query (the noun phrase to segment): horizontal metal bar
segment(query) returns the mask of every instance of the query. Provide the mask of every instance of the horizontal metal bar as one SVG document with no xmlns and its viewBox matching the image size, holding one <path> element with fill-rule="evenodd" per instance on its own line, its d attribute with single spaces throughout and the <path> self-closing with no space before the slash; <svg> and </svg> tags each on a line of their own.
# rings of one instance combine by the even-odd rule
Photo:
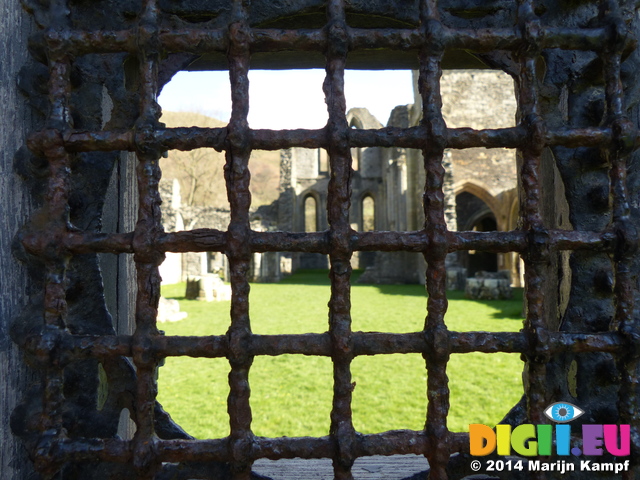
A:
<svg viewBox="0 0 640 480">
<path fill-rule="evenodd" d="M 106 233 L 84 232 L 69 232 L 65 239 L 65 245 L 69 251 L 76 254 L 93 253 L 111 253 L 115 254 L 128 253 L 134 253 L 133 242 L 134 232 L 124 233 Z"/>
<path fill-rule="evenodd" d="M 61 332 L 56 338 L 33 335 L 24 340 L 24 348 L 38 358 L 49 358 L 51 354 L 59 355 L 61 363 L 90 358 L 104 359 L 132 356 L 134 337 L 125 335 L 84 336 Z M 288 354 L 319 356 L 332 356 L 329 333 L 320 333 L 272 335 L 251 334 L 248 338 L 246 347 L 248 354 L 262 356 L 276 356 Z M 229 353 L 229 342 L 226 335 L 197 336 L 172 336 L 156 335 L 149 338 L 149 353 L 158 359 L 168 357 L 187 356 L 197 358 L 225 358 Z M 423 354 L 430 348 L 422 332 L 398 333 L 354 332 L 352 336 L 354 356 L 401 354 Z M 530 353 L 526 335 L 521 332 L 464 332 L 448 331 L 450 353 L 469 353 L 473 352 L 488 353 L 506 352 Z M 605 332 L 594 334 L 559 332 L 549 332 L 544 349 L 550 353 L 571 352 L 575 353 L 594 352 L 614 353 L 622 351 L 625 344 L 621 335 L 616 332 Z"/>
<path fill-rule="evenodd" d="M 51 452 L 61 461 L 92 461 L 98 459 L 105 462 L 124 463 L 132 462 L 133 442 L 116 439 L 101 439 L 87 438 L 69 439 L 55 438 L 50 441 Z M 254 437 L 251 446 L 250 455 L 253 460 L 264 458 L 271 459 L 296 458 L 307 459 L 332 458 L 335 454 L 335 445 L 329 436 L 322 437 L 282 437 L 276 438 Z M 153 440 L 151 451 L 154 457 L 161 462 L 228 462 L 229 437 L 218 439 L 196 440 Z M 386 456 L 400 454 L 420 454 L 429 449 L 429 440 L 422 431 L 400 430 L 393 430 L 376 434 L 359 435 L 354 446 L 354 452 L 357 457 L 380 455 Z"/>
<path fill-rule="evenodd" d="M 165 462 L 188 462 L 192 461 L 199 462 L 229 462 L 229 446 L 228 437 L 220 439 L 196 440 L 165 440 L 155 441 L 154 450 L 158 460 Z"/>
<path fill-rule="evenodd" d="M 166 252 L 205 252 L 209 251 L 223 252 L 225 248 L 227 240 L 226 232 L 221 231 L 214 229 L 203 228 L 199 229 L 162 234 L 156 244 L 159 249 Z"/>
<path fill-rule="evenodd" d="M 49 441 L 49 454 L 53 457 L 62 461 L 73 461 L 80 462 L 84 461 L 95 462 L 97 459 L 103 462 L 124 463 L 131 463 L 133 458 L 133 446 L 131 441 L 115 439 L 79 438 L 75 439 L 55 438 Z M 40 453 L 45 451 L 44 444 L 40 443 Z"/>
<path fill-rule="evenodd" d="M 302 252 L 328 254 L 330 250 L 330 243 L 327 232 L 258 232 L 252 231 L 248 240 L 252 252 Z M 465 231 L 461 232 L 448 232 L 446 247 L 449 252 L 475 250 L 497 253 L 524 252 L 527 247 L 527 233 L 519 230 L 504 232 L 500 231 L 484 232 Z M 425 252 L 429 247 L 426 231 L 403 232 L 387 231 L 351 232 L 350 245 L 353 251 L 390 251 Z M 227 232 L 205 228 L 187 231 L 161 233 L 153 243 L 158 251 L 167 252 L 226 252 Z M 64 238 L 64 245 L 70 253 L 135 253 L 132 232 L 116 234 L 70 232 Z M 547 232 L 549 248 L 557 250 L 612 252 L 615 248 L 617 237 L 613 231 L 595 232 L 568 230 L 551 230 Z M 46 236 L 41 239 L 32 234 L 29 238 L 30 253 L 35 254 L 40 250 L 44 251 L 48 245 Z"/>
<path fill-rule="evenodd" d="M 324 29 L 267 29 L 255 28 L 250 30 L 250 49 L 252 53 L 287 51 L 311 51 L 324 52 L 329 42 Z M 522 32 L 515 28 L 493 29 L 454 29 L 444 26 L 442 40 L 447 48 L 464 49 L 479 53 L 497 50 L 518 50 L 525 42 Z M 204 28 L 200 27 L 189 29 L 159 29 L 158 38 L 163 50 L 169 53 L 190 53 L 195 54 L 226 53 L 229 47 L 228 28 Z M 134 29 L 113 31 L 101 30 L 84 31 L 71 29 L 60 39 L 68 52 L 76 55 L 99 53 L 135 52 L 138 48 L 138 34 Z M 347 27 L 351 51 L 375 49 L 400 50 L 417 50 L 424 45 L 425 35 L 421 28 L 398 28 L 364 29 Z M 541 27 L 537 42 L 541 48 L 556 48 L 570 50 L 585 50 L 600 51 L 607 42 L 609 36 L 605 28 L 563 28 Z"/>
<path fill-rule="evenodd" d="M 159 128 L 151 133 L 136 134 L 134 130 L 122 131 L 86 131 L 68 130 L 62 138 L 66 149 L 71 152 L 108 151 L 133 151 L 150 142 L 163 149 L 187 151 L 202 148 L 211 148 L 221 151 L 227 148 L 227 127 L 210 128 L 200 127 L 177 127 L 173 128 Z M 490 129 L 453 128 L 446 130 L 445 141 L 447 148 L 457 149 L 476 148 L 518 148 L 526 144 L 528 132 L 523 126 L 517 126 L 508 128 Z M 277 150 L 295 147 L 312 149 L 328 147 L 326 129 L 309 130 L 305 129 L 277 130 L 257 129 L 249 132 L 249 141 L 252 149 L 267 150 Z M 424 125 L 407 128 L 387 127 L 376 129 L 353 129 L 348 132 L 349 147 L 395 147 L 421 149 L 426 133 Z M 546 133 L 545 142 L 546 146 L 587 147 L 605 147 L 611 144 L 613 135 L 610 127 L 590 127 L 592 128 L 550 130 Z M 35 152 L 42 151 L 51 134 L 51 130 L 44 130 L 31 135 L 28 146 Z M 635 139 L 636 149 L 640 144 L 640 134 Z"/>
<path fill-rule="evenodd" d="M 310 333 L 306 334 L 263 335 L 251 335 L 249 351 L 253 355 L 276 356 L 286 354 L 297 354 L 319 356 L 331 356 L 331 341 L 328 333 Z"/>
<path fill-rule="evenodd" d="M 454 48 L 466 49 L 476 52 L 486 52 L 498 50 L 516 50 L 525 45 L 525 40 L 521 31 L 517 28 L 491 29 L 452 29 L 446 28 L 446 46 Z M 601 51 L 609 37 L 607 30 L 603 28 L 566 28 L 540 27 L 537 41 L 539 48 L 555 48 L 569 50 L 584 50 Z"/>
<path fill-rule="evenodd" d="M 451 353 L 458 353 L 458 354 L 475 352 L 486 353 L 495 353 L 499 352 L 516 353 L 524 353 L 527 349 L 527 341 L 524 335 L 520 332 L 449 332 L 450 343 L 451 347 Z"/>
<path fill-rule="evenodd" d="M 432 448 L 433 443 L 437 439 L 431 439 L 426 435 L 424 431 L 400 430 L 393 430 L 382 433 L 363 435 L 360 436 L 354 449 L 358 457 L 378 455 L 385 456 L 400 454 L 414 454 L 421 455 L 428 451 Z"/>
</svg>

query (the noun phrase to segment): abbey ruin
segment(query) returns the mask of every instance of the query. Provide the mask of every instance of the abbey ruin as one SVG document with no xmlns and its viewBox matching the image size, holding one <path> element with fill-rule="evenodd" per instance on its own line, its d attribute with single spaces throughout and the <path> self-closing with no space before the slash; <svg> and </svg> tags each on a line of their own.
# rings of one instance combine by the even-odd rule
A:
<svg viewBox="0 0 640 480">
<path fill-rule="evenodd" d="M 354 148 L 352 165 L 351 228 L 356 231 L 410 231 L 423 229 L 422 193 L 426 180 L 420 150 L 399 148 Z M 464 150 L 446 150 L 444 161 L 446 173 L 446 219 L 449 230 L 507 231 L 515 228 L 518 215 L 517 179 L 515 150 L 473 148 Z M 252 226 L 255 231 L 321 232 L 327 229 L 327 189 L 330 177 L 328 158 L 324 150 L 294 148 L 281 152 L 279 198 L 271 204 L 254 209 Z M 505 128 L 515 125 L 516 104 L 512 79 L 507 74 L 491 70 L 456 70 L 443 72 L 442 80 L 443 114 L 449 128 Z M 359 281 L 369 283 L 424 283 L 425 262 L 419 253 L 355 252 L 352 267 L 365 270 Z M 509 271 L 513 286 L 522 286 L 520 261 L 516 253 L 498 254 L 476 251 L 465 252 L 449 255 L 450 288 L 464 288 L 464 278 L 471 277 L 478 271 Z M 300 268 L 328 268 L 328 260 L 325 255 L 276 252 L 254 254 L 253 281 L 272 282 Z M 224 255 L 217 253 L 168 254 L 162 271 L 166 282 L 209 273 L 218 273 L 223 276 L 226 266 Z M 419 124 L 422 108 L 416 86 L 414 86 L 415 104 L 396 106 L 385 126 L 405 128 Z M 184 229 L 179 195 L 165 184 L 164 192 L 165 230 L 172 231 Z M 346 114 L 351 127 L 359 129 L 378 129 L 384 126 L 365 108 L 353 108 Z M 204 210 L 203 220 L 194 227 L 207 226 L 224 230 L 229 214 L 225 209 L 209 207 Z"/>
</svg>

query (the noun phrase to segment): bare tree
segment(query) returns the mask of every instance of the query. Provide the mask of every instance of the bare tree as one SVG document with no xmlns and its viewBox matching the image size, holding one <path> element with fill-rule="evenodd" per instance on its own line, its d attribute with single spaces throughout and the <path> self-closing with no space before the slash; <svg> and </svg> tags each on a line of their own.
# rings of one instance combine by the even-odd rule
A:
<svg viewBox="0 0 640 480">
<path fill-rule="evenodd" d="M 161 167 L 163 174 L 163 181 L 177 179 L 180 184 L 183 205 L 190 207 L 210 207 L 228 209 L 229 205 L 227 200 L 224 173 L 225 156 L 213 149 L 197 149 L 185 152 L 174 150 L 168 152 L 168 157 L 161 160 Z M 270 203 L 276 199 L 278 194 L 280 152 L 276 151 L 253 151 L 250 159 L 252 176 L 251 183 L 252 203 L 254 207 Z M 225 123 L 202 114 L 190 112 L 165 112 L 160 120 L 170 127 L 198 126 L 212 128 L 225 127 Z"/>
<path fill-rule="evenodd" d="M 223 154 L 212 149 L 198 149 L 189 151 L 182 151 L 172 150 L 168 152 L 168 157 L 160 161 L 164 179 L 169 180 L 176 178 L 180 183 L 183 204 L 187 206 L 207 206 L 223 208 L 228 207 L 223 172 L 225 160 Z M 161 119 L 168 127 L 191 126 L 197 126 L 213 128 L 224 127 L 225 123 L 202 114 L 190 112 L 165 112 Z"/>
<path fill-rule="evenodd" d="M 183 204 L 187 206 L 210 206 L 222 208 L 228 206 L 223 175 L 224 155 L 211 149 L 197 149 L 190 151 L 170 151 L 167 158 L 161 161 L 163 176 L 167 179 L 177 178 L 180 183 Z"/>
</svg>

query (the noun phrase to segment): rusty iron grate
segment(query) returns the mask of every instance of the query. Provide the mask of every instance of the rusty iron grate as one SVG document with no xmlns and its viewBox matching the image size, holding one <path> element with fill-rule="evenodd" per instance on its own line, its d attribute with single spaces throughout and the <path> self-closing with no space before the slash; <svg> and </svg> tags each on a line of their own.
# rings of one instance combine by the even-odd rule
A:
<svg viewBox="0 0 640 480">
<path fill-rule="evenodd" d="M 43 410 L 35 465 L 46 478 L 54 478 L 64 464 L 88 461 L 133 465 L 138 479 L 171 478 L 166 472 L 177 464 L 220 462 L 228 464 L 233 479 L 250 479 L 252 462 L 260 458 L 332 458 L 336 479 L 349 479 L 356 457 L 413 453 L 428 457 L 431 479 L 450 479 L 447 468 L 454 453 L 468 451 L 468 435 L 447 430 L 449 403 L 447 363 L 451 353 L 486 352 L 520 352 L 525 360 L 527 411 L 531 423 L 544 423 L 546 363 L 564 352 L 605 352 L 615 355 L 622 371 L 637 371 L 638 357 L 625 355 L 637 339 L 637 327 L 630 321 L 633 301 L 629 261 L 635 238 L 628 221 L 629 209 L 626 188 L 626 159 L 637 143 L 636 130 L 624 116 L 620 68 L 625 39 L 618 2 L 605 0 L 600 3 L 599 24 L 586 28 L 544 27 L 537 18 L 532 0 L 517 0 L 517 25 L 495 30 L 459 30 L 442 25 L 436 0 L 420 0 L 420 26 L 379 30 L 348 27 L 344 0 L 329 0 L 326 5 L 326 25 L 320 29 L 281 30 L 249 27 L 247 1 L 232 1 L 232 21 L 224 27 L 159 28 L 159 0 L 144 0 L 135 30 L 74 29 L 68 19 L 66 0 L 51 0 L 50 28 L 45 33 L 50 79 L 48 86 L 50 109 L 46 128 L 30 137 L 29 148 L 47 158 L 49 169 L 45 205 L 46 218 L 24 238 L 26 250 L 42 259 L 45 266 L 44 329 L 27 340 L 25 348 L 43 361 Z M 252 435 L 249 372 L 255 355 L 318 354 L 332 358 L 334 380 L 330 435 L 318 438 L 262 438 Z M 276 150 L 291 147 L 326 148 L 332 172 L 328 194 L 329 231 L 308 233 L 256 232 L 250 229 L 249 156 L 252 149 Z M 330 255 L 331 294 L 328 333 L 301 335 L 254 335 L 251 331 L 247 278 L 252 252 L 317 252 Z M 442 154 L 446 148 L 462 149 L 476 147 L 513 147 L 521 153 L 521 228 L 508 232 L 454 232 L 447 229 L 444 218 Z M 520 253 L 525 260 L 527 314 L 524 330 L 517 332 L 449 332 L 443 318 L 447 309 L 445 258 L 448 253 L 463 250 Z M 351 147 L 395 147 L 421 149 L 427 179 L 424 190 L 425 229 L 412 232 L 354 232 L 349 225 Z M 426 286 L 429 296 L 424 330 L 405 334 L 352 332 L 350 312 L 350 260 L 354 251 L 405 251 L 422 253 L 427 261 Z M 325 92 L 330 117 L 326 127 L 318 130 L 251 130 L 248 125 L 248 74 L 252 52 L 309 51 L 326 55 Z M 228 408 L 231 428 L 229 437 L 209 440 L 159 439 L 154 430 L 156 371 L 162 358 L 187 355 L 194 357 L 227 357 L 230 364 Z M 160 284 L 158 268 L 166 252 L 204 252 L 224 252 L 229 258 L 233 296 L 229 332 L 224 336 L 176 337 L 160 335 L 156 323 Z M 513 128 L 475 130 L 467 128 L 447 129 L 442 117 L 439 81 L 445 47 L 479 52 L 510 51 L 521 67 L 516 86 L 521 121 Z M 350 129 L 345 116 L 344 71 L 348 52 L 376 48 L 419 51 L 419 86 L 423 103 L 423 119 L 418 127 L 366 130 Z M 351 362 L 357 356 L 420 352 L 428 372 L 426 425 L 423 431 L 392 431 L 370 435 L 360 434 L 353 428 Z M 544 228 L 541 218 L 541 161 L 543 150 L 549 146 L 596 147 L 608 151 L 614 220 L 605 231 L 572 231 Z M 67 304 L 64 277 L 70 257 L 96 251 L 135 256 L 138 288 L 133 335 L 74 335 L 65 326 Z M 557 332 L 550 327 L 543 308 L 544 267 L 551 252 L 566 250 L 615 253 L 616 314 L 609 331 L 596 334 Z M 136 432 L 132 439 L 67 437 L 64 428 L 64 368 L 72 361 L 132 357 L 137 373 L 134 399 Z M 231 211 L 229 229 L 164 233 L 160 220 L 159 157 L 168 149 L 188 150 L 205 147 L 226 151 L 225 176 Z M 136 152 L 139 207 L 135 231 L 118 234 L 83 232 L 70 226 L 68 209 L 72 160 L 75 153 L 127 151 Z M 227 54 L 233 101 L 231 120 L 227 128 L 164 128 L 158 121 L 158 65 L 162 55 L 179 52 Z M 90 54 L 137 54 L 139 58 L 139 116 L 134 130 L 74 130 L 68 117 L 74 59 Z M 606 119 L 599 125 L 578 129 L 549 127 L 541 116 L 536 61 L 542 49 L 593 51 L 604 60 Z M 622 375 L 619 397 L 620 422 L 633 424 L 636 376 Z"/>
</svg>

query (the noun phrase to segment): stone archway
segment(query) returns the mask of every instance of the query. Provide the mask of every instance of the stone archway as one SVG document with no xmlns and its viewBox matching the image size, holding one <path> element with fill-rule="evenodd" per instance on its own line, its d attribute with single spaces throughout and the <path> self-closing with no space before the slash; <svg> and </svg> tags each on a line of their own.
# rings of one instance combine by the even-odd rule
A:
<svg viewBox="0 0 640 480">
<path fill-rule="evenodd" d="M 485 232 L 498 230 L 498 225 L 496 216 L 491 208 L 480 198 L 474 194 L 467 191 L 464 191 L 456 195 L 456 212 L 459 231 L 478 231 Z M 459 252 L 459 261 L 462 266 L 467 269 L 467 277 L 473 277 L 477 271 L 483 271 L 498 272 L 498 255 L 495 253 L 473 250 L 467 251 Z"/>
<path fill-rule="evenodd" d="M 488 210 L 492 212 L 496 220 L 498 226 L 497 230 L 505 231 L 509 227 L 502 222 L 498 213 L 500 210 L 499 205 L 499 201 L 490 191 L 489 187 L 474 179 L 472 180 L 468 180 L 454 184 L 453 190 L 456 197 L 464 192 L 472 195 L 482 201 Z M 458 219 L 458 229 L 464 227 Z"/>
</svg>

